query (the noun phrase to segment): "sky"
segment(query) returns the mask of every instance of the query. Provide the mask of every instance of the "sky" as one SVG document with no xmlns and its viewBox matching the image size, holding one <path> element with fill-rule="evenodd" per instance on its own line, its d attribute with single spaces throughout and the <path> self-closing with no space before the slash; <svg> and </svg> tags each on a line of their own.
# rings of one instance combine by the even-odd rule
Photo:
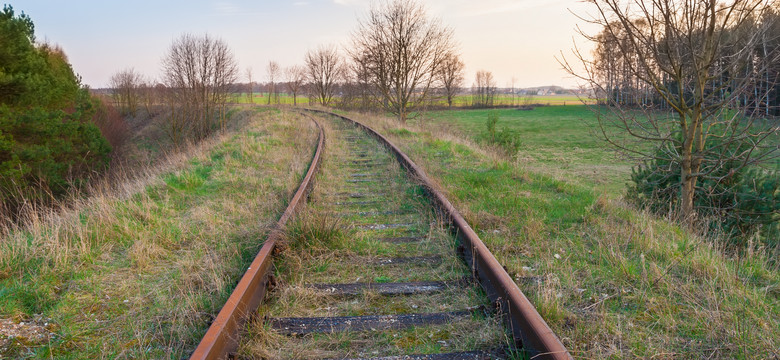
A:
<svg viewBox="0 0 780 360">
<path fill-rule="evenodd" d="M 251 67 L 254 81 L 265 81 L 268 61 L 276 61 L 283 67 L 302 63 L 305 52 L 320 45 L 331 44 L 343 47 L 374 0 L 256 0 L 252 1 L 228 0 L 215 1 L 197 0 L 120 1 L 116 0 L 87 1 L 83 0 L 25 0 L 11 3 L 17 13 L 24 12 L 33 19 L 37 40 L 58 44 L 64 49 L 76 73 L 81 75 L 84 83 L 94 88 L 107 87 L 111 75 L 121 70 L 132 68 L 150 78 L 159 78 L 162 59 L 173 41 L 184 33 L 205 34 L 223 39 L 233 51 L 241 69 L 239 81 L 246 82 L 246 69 Z M 442 23 L 451 27 L 466 68 L 466 85 L 470 85 L 477 70 L 491 71 L 500 87 L 509 87 L 514 77 L 516 88 L 552 85 L 576 87 L 576 79 L 565 72 L 554 57 L 569 56 L 575 43 L 588 54 L 592 48 L 576 31 L 578 25 L 590 34 L 599 30 L 587 27 L 575 14 L 583 15 L 589 12 L 588 4 L 578 0 L 421 0 L 428 10 L 429 16 L 441 19 Z"/>
</svg>

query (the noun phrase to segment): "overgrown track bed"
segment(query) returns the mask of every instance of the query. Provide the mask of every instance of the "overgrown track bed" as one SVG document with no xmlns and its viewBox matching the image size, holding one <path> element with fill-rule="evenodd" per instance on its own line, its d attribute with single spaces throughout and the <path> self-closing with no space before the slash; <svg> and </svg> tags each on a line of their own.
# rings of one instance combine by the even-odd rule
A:
<svg viewBox="0 0 780 360">
<path fill-rule="evenodd" d="M 511 289 L 506 289 L 485 262 L 482 251 L 454 236 L 451 230 L 454 209 L 441 209 L 441 199 L 437 199 L 423 173 L 407 158 L 380 136 L 345 118 L 320 115 L 328 140 L 325 157 L 307 208 L 286 226 L 284 239 L 277 248 L 281 254 L 277 259 L 272 291 L 238 340 L 240 349 L 232 355 L 238 358 L 367 358 L 474 359 L 511 358 L 540 355 L 534 358 L 570 358 L 563 347 L 551 350 L 531 341 L 530 353 L 519 352 L 520 339 L 552 338 L 560 345 L 552 334 L 518 334 L 528 329 L 510 314 L 510 330 L 501 323 L 507 312 L 518 309 Z M 421 177 L 415 182 L 410 174 Z"/>
<path fill-rule="evenodd" d="M 308 206 L 287 228 L 287 248 L 277 262 L 277 286 L 244 336 L 238 354 L 238 358 L 360 358 L 440 354 L 446 358 L 506 358 L 509 344 L 505 330 L 491 310 L 488 298 L 475 283 L 469 281 L 469 269 L 457 256 L 455 240 L 446 230 L 433 211 L 421 187 L 414 184 L 388 151 L 363 131 L 341 120 L 329 118 L 322 121 L 327 129 L 326 155 Z"/>
</svg>

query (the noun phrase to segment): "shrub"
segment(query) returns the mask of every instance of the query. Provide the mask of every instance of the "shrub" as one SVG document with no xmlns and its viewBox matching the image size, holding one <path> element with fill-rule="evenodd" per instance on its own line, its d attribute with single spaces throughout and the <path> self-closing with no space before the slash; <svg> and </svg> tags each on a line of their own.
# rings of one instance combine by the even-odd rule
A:
<svg viewBox="0 0 780 360">
<path fill-rule="evenodd" d="M 522 145 L 519 134 L 516 132 L 505 128 L 500 131 L 497 131 L 497 124 L 499 120 L 499 114 L 495 111 L 491 111 L 488 115 L 486 125 L 488 136 L 487 141 L 491 144 L 498 145 L 510 153 L 516 153 Z"/>
<path fill-rule="evenodd" d="M 16 208 L 16 203 L 25 201 L 22 197 L 29 201 L 45 201 L 48 194 L 58 197 L 65 194 L 72 185 L 80 186 L 91 173 L 106 166 L 111 147 L 94 124 L 83 119 L 90 119 L 93 110 L 88 102 L 85 106 L 70 114 L 60 110 L 46 110 L 39 107 L 22 110 L 12 109 L 6 106 L 0 106 L 0 162 L 0 186 L 3 190 L 0 198 L 8 209 Z"/>
<path fill-rule="evenodd" d="M 751 237 L 757 238 L 772 248 L 777 248 L 780 237 L 780 171 L 745 167 L 737 161 L 726 162 L 708 177 L 700 177 L 697 183 L 694 199 L 696 211 L 700 218 L 704 219 L 706 226 L 715 233 L 721 233 L 729 239 L 730 245 L 743 247 Z M 675 211 L 680 195 L 680 163 L 664 159 L 663 150 L 659 148 L 656 159 L 645 162 L 632 170 L 631 182 L 628 187 L 627 198 L 636 204 L 648 208 L 655 213 L 666 215 L 671 211 Z M 723 149 L 728 152 L 739 151 L 748 145 L 731 145 L 731 149 Z"/>
<path fill-rule="evenodd" d="M 491 143 L 495 143 L 496 137 L 496 126 L 499 119 L 499 114 L 495 111 L 491 111 L 488 115 L 487 121 L 486 124 L 487 130 L 490 137 L 490 141 Z"/>
</svg>

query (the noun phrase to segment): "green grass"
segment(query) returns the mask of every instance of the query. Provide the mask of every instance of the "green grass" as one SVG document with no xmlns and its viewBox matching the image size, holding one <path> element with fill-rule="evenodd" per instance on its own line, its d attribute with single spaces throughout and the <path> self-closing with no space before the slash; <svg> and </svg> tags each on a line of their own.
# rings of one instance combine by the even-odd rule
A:
<svg viewBox="0 0 780 360">
<path fill-rule="evenodd" d="M 517 152 L 513 155 L 517 166 L 536 172 L 542 173 L 595 188 L 599 192 L 603 192 L 615 197 L 622 193 L 631 172 L 632 163 L 620 157 L 602 141 L 593 134 L 592 127 L 596 125 L 596 116 L 586 105 L 562 106 L 539 107 L 532 110 L 519 110 L 513 109 L 438 111 L 428 113 L 418 122 L 431 122 L 449 128 L 453 128 L 459 133 L 481 143 L 490 142 L 486 124 L 490 112 L 498 113 L 497 133 L 505 132 L 517 145 Z"/>
<path fill-rule="evenodd" d="M 475 133 L 463 132 L 464 136 L 453 136 L 442 129 L 442 122 L 401 125 L 391 120 L 360 116 L 392 139 L 438 183 L 529 298 L 575 358 L 730 358 L 745 359 L 777 357 L 780 346 L 780 272 L 765 253 L 758 252 L 735 258 L 725 255 L 716 246 L 670 222 L 636 210 L 594 188 L 583 175 L 558 176 L 559 169 L 545 171 L 543 162 L 533 172 L 522 162 L 470 142 L 478 135 L 479 121 L 486 113 L 473 111 L 471 121 L 457 120 L 459 126 L 471 126 Z M 556 132 L 537 130 L 537 135 L 525 137 L 528 141 L 566 156 L 564 137 L 588 151 L 582 154 L 570 151 L 569 158 L 597 160 L 598 148 L 582 136 L 569 133 L 577 116 L 568 116 L 560 108 L 533 115 L 505 116 L 505 120 L 556 128 Z"/>
<path fill-rule="evenodd" d="M 585 98 L 581 99 L 574 95 L 532 95 L 528 101 L 532 104 L 549 105 L 553 106 L 562 105 L 566 106 L 582 104 L 583 100 L 590 104 L 593 100 Z M 510 94 L 497 94 L 494 98 L 494 105 L 499 106 L 521 106 L 527 100 L 521 95 L 515 95 L 514 97 Z M 469 107 L 472 103 L 472 95 L 458 95 L 453 98 L 453 107 Z M 446 98 L 435 102 L 439 105 L 446 106 Z"/>
<path fill-rule="evenodd" d="M 582 100 L 574 95 L 532 95 L 530 102 L 534 104 L 557 106 L 562 105 L 566 106 L 582 104 Z M 512 97 L 511 95 L 503 94 L 495 95 L 494 101 L 494 105 L 499 106 L 520 106 L 524 100 L 519 96 Z M 470 107 L 472 102 L 472 95 L 458 95 L 453 98 L 453 106 L 458 107 Z M 240 104 L 249 104 L 250 100 L 246 93 L 233 93 L 228 102 Z M 253 93 L 252 103 L 259 105 L 268 105 L 268 93 L 258 93 Z M 293 98 L 291 94 L 281 92 L 279 95 L 279 104 L 286 105 L 293 105 Z M 307 94 L 303 93 L 298 95 L 296 100 L 298 105 L 309 105 L 310 102 Z M 446 99 L 439 99 L 433 102 L 438 106 L 447 106 Z M 591 104 L 592 100 L 584 99 L 587 102 Z M 271 104 L 277 104 L 273 98 Z"/>
<path fill-rule="evenodd" d="M 300 180 L 310 159 L 317 134 L 310 123 L 278 111 L 264 111 L 242 127 L 179 154 L 160 169 L 138 169 L 149 178 L 134 179 L 140 184 L 120 184 L 119 188 L 80 199 L 48 217 L 34 218 L 22 227 L 10 230 L 0 243 L 0 318 L 42 326 L 45 321 L 51 334 L 43 339 L 11 339 L 0 330 L 0 358 L 182 358 L 192 351 L 262 243 L 269 228 L 277 219 Z"/>
<path fill-rule="evenodd" d="M 264 93 L 254 93 L 251 101 L 245 92 L 240 94 L 234 93 L 228 100 L 229 103 L 243 104 L 268 105 L 269 93 Z M 293 105 L 294 101 L 292 94 L 283 93 L 279 93 L 278 100 L 278 104 L 285 105 Z M 297 95 L 295 102 L 298 106 L 304 106 L 309 105 L 309 99 L 308 94 L 302 93 Z M 271 105 L 277 105 L 276 99 L 271 98 Z"/>
</svg>

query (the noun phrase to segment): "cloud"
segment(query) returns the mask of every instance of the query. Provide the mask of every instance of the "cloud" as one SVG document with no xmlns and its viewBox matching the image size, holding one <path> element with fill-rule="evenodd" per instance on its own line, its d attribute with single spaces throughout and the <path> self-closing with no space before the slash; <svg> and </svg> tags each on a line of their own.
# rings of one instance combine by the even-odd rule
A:
<svg viewBox="0 0 780 360">
<path fill-rule="evenodd" d="M 567 2 L 571 2 L 571 0 L 547 0 L 543 1 L 535 0 L 482 0 L 478 2 L 467 0 L 459 0 L 455 1 L 449 0 L 435 0 L 430 4 L 432 9 L 452 14 L 458 17 L 474 17 L 495 14 L 499 14 L 511 13 L 545 6 L 545 7 Z"/>
<path fill-rule="evenodd" d="M 338 5 L 349 6 L 358 4 L 364 2 L 364 0 L 333 0 L 334 3 Z"/>
<path fill-rule="evenodd" d="M 227 1 L 219 1 L 214 3 L 214 8 L 217 13 L 222 14 L 235 14 L 240 12 L 242 10 L 238 6 L 231 2 Z"/>
<path fill-rule="evenodd" d="M 293 3 L 294 6 L 299 7 L 310 5 L 310 2 L 308 1 L 297 1 Z"/>
</svg>

